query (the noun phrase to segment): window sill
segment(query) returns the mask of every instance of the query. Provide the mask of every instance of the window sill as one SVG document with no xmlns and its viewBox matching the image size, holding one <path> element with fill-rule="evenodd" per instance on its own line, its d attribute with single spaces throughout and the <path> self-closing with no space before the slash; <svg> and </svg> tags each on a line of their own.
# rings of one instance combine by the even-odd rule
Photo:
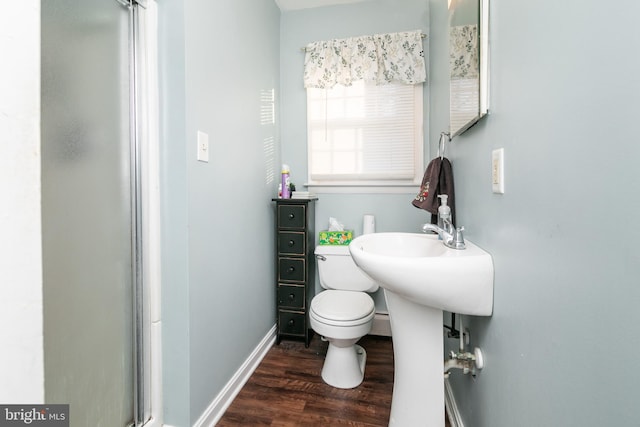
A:
<svg viewBox="0 0 640 427">
<path fill-rule="evenodd" d="M 313 193 L 320 194 L 403 194 L 417 194 L 420 188 L 420 184 L 345 184 L 315 184 L 306 183 L 302 185 Z"/>
</svg>

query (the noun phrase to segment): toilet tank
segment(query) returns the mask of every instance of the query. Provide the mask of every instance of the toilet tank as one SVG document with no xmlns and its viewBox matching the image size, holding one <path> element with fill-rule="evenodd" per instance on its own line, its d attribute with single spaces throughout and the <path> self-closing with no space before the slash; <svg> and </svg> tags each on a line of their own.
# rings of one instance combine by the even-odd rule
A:
<svg viewBox="0 0 640 427">
<path fill-rule="evenodd" d="M 367 292 L 375 292 L 378 288 L 378 284 L 372 280 L 356 266 L 349 252 L 348 246 L 328 245 L 319 245 L 315 249 L 316 260 L 321 286 L 326 289 L 347 290 Z"/>
</svg>

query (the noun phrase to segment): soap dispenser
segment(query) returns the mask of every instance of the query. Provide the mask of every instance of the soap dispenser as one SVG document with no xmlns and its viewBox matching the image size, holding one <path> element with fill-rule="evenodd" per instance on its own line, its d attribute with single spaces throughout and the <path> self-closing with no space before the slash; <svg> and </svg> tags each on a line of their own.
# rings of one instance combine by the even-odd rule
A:
<svg viewBox="0 0 640 427">
<path fill-rule="evenodd" d="M 448 195 L 438 195 L 437 197 L 441 199 L 441 204 L 438 208 L 438 219 L 437 224 L 440 228 L 445 230 L 449 232 L 452 226 L 451 219 L 451 208 L 447 205 L 448 199 Z M 448 220 L 449 225 L 445 224 L 445 220 Z"/>
</svg>

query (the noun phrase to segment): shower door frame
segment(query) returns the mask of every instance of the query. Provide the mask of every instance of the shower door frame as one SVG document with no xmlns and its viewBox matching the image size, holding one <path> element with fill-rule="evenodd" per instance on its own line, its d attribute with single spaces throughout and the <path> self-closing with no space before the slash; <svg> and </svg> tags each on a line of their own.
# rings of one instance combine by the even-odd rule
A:
<svg viewBox="0 0 640 427">
<path fill-rule="evenodd" d="M 133 375 L 134 398 L 133 407 L 134 420 L 131 426 L 153 427 L 162 425 L 162 406 L 160 288 L 160 215 L 158 123 L 157 26 L 157 4 L 155 0 L 115 0 L 129 10 L 130 124 L 132 253 L 133 313 L 134 360 Z"/>
</svg>

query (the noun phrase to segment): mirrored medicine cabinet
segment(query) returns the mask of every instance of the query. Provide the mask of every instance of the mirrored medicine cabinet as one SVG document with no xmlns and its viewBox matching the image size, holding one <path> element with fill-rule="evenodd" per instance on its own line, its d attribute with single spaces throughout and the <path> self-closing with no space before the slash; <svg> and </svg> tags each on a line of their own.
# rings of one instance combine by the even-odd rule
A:
<svg viewBox="0 0 640 427">
<path fill-rule="evenodd" d="M 447 0 L 449 12 L 448 22 L 449 38 L 450 106 L 450 138 L 454 137 L 463 133 L 476 123 L 488 113 L 488 20 L 489 0 Z"/>
</svg>

